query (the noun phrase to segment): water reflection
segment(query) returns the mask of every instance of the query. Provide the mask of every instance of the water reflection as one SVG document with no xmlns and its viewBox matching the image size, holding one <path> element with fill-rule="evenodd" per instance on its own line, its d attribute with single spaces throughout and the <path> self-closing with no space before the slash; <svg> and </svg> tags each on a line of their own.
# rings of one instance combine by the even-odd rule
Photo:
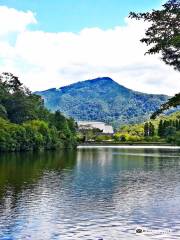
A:
<svg viewBox="0 0 180 240">
<path fill-rule="evenodd" d="M 102 236 L 104 240 L 121 239 L 135 239 L 140 237 L 135 234 L 135 230 L 138 225 L 151 229 L 171 229 L 171 233 L 166 236 L 158 236 L 158 239 L 180 239 L 180 207 L 179 203 L 180 199 L 180 151 L 176 149 L 121 149 L 111 148 L 87 149 L 83 149 L 54 152 L 14 154 L 8 154 L 0 156 L 0 239 L 28 239 L 47 240 L 56 239 L 71 240 L 81 239 L 85 240 L 96 239 Z M 151 235 L 146 239 L 152 239 L 157 236 Z M 142 239 L 147 238 L 144 235 Z"/>
</svg>

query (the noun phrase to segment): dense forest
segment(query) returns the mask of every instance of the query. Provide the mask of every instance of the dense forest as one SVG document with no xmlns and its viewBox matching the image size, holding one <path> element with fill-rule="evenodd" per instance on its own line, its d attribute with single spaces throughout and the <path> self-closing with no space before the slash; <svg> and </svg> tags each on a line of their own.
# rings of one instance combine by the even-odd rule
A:
<svg viewBox="0 0 180 240">
<path fill-rule="evenodd" d="M 157 142 L 165 142 L 180 145 L 180 112 L 176 112 L 168 116 L 162 116 L 158 118 L 155 120 L 148 121 L 142 124 L 128 125 L 122 126 L 119 130 L 115 135 L 114 137 L 116 140 L 125 141 L 130 141 L 134 142 L 136 141 Z"/>
<path fill-rule="evenodd" d="M 5 151 L 23 151 L 43 149 L 55 149 L 58 147 L 74 147 L 76 144 L 76 124 L 72 118 L 67 118 L 58 111 L 52 113 L 44 107 L 44 103 L 41 97 L 31 93 L 19 80 L 17 77 L 10 73 L 2 73 L 0 76 L 0 152 Z"/>
</svg>

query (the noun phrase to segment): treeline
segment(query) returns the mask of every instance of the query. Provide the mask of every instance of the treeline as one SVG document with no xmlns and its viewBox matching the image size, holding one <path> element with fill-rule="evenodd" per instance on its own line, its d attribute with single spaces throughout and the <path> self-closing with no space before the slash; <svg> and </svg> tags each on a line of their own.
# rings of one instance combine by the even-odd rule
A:
<svg viewBox="0 0 180 240">
<path fill-rule="evenodd" d="M 120 128 L 111 138 L 112 141 L 121 142 L 150 142 L 171 143 L 173 144 L 180 145 L 180 112 L 176 112 L 168 116 L 162 116 L 156 120 L 152 120 L 143 124 L 139 124 L 127 125 L 121 126 Z"/>
<path fill-rule="evenodd" d="M 2 73 L 0 76 L 0 151 L 20 151 L 35 150 L 43 148 L 44 149 L 54 149 L 58 147 L 74 147 L 76 144 L 76 124 L 73 119 L 69 119 L 64 116 L 58 111 L 54 113 L 51 112 L 44 107 L 44 102 L 41 97 L 31 93 L 19 80 L 17 77 L 10 73 Z"/>
<path fill-rule="evenodd" d="M 144 125 L 144 136 L 147 137 L 152 137 L 156 135 L 158 135 L 160 137 L 168 137 L 166 136 L 174 134 L 178 131 L 180 131 L 180 121 L 179 119 L 173 120 L 162 120 L 162 118 L 159 122 L 159 124 L 157 126 L 157 132 L 155 125 L 151 122 L 146 122 Z"/>
<path fill-rule="evenodd" d="M 169 135 L 175 134 L 177 132 L 175 131 L 180 131 L 180 120 L 176 119 L 177 120 L 168 120 L 170 121 L 166 120 L 160 120 L 158 127 L 158 135 L 161 137 L 165 137 Z"/>
</svg>

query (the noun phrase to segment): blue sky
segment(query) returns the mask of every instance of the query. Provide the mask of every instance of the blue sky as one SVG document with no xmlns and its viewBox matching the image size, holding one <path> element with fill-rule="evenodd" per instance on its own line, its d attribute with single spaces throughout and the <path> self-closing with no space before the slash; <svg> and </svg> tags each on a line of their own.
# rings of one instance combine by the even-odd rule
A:
<svg viewBox="0 0 180 240">
<path fill-rule="evenodd" d="M 23 10 L 25 11 L 30 10 L 35 13 L 38 21 L 37 25 L 32 28 L 37 29 L 53 32 L 66 31 L 77 32 L 86 27 L 98 27 L 102 29 L 107 29 L 112 28 L 115 26 L 124 24 L 124 17 L 126 17 L 130 11 L 147 11 L 153 8 L 157 8 L 161 5 L 162 1 L 160 0 L 1 0 L 0 5 L 4 5 L 10 7 L 12 7 L 18 10 Z"/>
<path fill-rule="evenodd" d="M 142 12 L 160 8 L 164 0 L 55 0 L 0 0 L 0 72 L 11 72 L 20 78 L 20 79 L 31 91 L 42 90 L 55 87 L 56 88 L 80 81 L 100 77 L 110 77 L 120 84 L 137 91 L 151 93 L 160 93 L 172 95 L 178 92 L 180 88 L 179 75 L 173 68 L 164 64 L 158 55 L 149 56 L 144 54 L 147 50 L 146 45 L 141 43 L 140 39 L 144 37 L 145 31 L 148 27 L 146 23 L 127 18 L 130 11 Z"/>
</svg>

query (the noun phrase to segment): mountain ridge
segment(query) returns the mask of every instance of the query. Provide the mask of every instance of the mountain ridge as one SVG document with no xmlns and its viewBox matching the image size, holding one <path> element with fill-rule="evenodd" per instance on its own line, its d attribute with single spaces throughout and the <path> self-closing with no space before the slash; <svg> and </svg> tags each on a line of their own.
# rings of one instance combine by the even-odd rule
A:
<svg viewBox="0 0 180 240">
<path fill-rule="evenodd" d="M 84 120 L 103 121 L 111 124 L 116 127 L 119 125 L 133 123 L 138 123 L 145 120 L 149 117 L 151 113 L 157 110 L 160 106 L 162 104 L 168 100 L 169 96 L 161 94 L 154 94 L 142 93 L 125 87 L 116 82 L 112 79 L 108 77 L 100 77 L 95 79 L 82 81 L 68 85 L 69 86 L 60 87 L 59 89 L 53 88 L 47 90 L 35 92 L 35 94 L 40 95 L 44 100 L 46 107 L 53 111 L 59 110 L 66 115 L 75 118 L 75 120 Z"/>
<path fill-rule="evenodd" d="M 84 83 L 91 82 L 91 84 L 95 82 L 97 82 L 101 80 L 105 80 L 110 81 L 115 83 L 123 88 L 127 89 L 134 92 L 139 93 L 150 95 L 165 96 L 170 97 L 168 98 L 173 97 L 166 94 L 156 93 L 151 93 L 143 92 L 135 90 L 129 88 L 124 86 L 124 85 L 117 83 L 116 81 L 109 77 L 98 77 L 94 79 L 82 80 L 81 80 L 75 83 L 73 83 L 59 87 L 60 88 L 51 88 L 40 91 L 36 91 L 34 92 L 35 94 L 40 93 L 41 93 L 53 90 L 59 91 L 61 89 L 65 89 L 71 87 L 75 86 L 73 85 Z"/>
</svg>

